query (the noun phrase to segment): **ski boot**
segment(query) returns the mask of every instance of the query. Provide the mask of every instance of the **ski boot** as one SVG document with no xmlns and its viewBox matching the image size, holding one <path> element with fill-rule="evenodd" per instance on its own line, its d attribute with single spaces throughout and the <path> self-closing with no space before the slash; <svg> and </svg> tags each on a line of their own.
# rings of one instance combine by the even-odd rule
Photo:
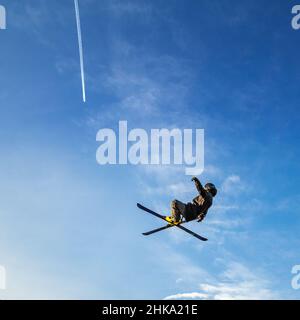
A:
<svg viewBox="0 0 300 320">
<path fill-rule="evenodd" d="M 182 223 L 182 222 L 181 218 L 177 223 L 172 216 L 167 216 L 166 219 L 167 222 L 172 225 L 178 225 Z"/>
</svg>

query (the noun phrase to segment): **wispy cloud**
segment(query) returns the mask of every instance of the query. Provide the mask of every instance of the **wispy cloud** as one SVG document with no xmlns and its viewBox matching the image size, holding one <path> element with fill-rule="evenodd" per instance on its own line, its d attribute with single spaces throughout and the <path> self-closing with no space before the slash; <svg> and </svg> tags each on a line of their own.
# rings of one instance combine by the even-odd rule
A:
<svg viewBox="0 0 300 320">
<path fill-rule="evenodd" d="M 175 108 L 182 109 L 187 95 L 190 75 L 183 65 L 170 56 L 152 56 L 145 51 L 126 44 L 128 54 L 126 58 L 126 63 L 122 63 L 125 57 L 121 57 L 115 60 L 110 73 L 105 80 L 105 86 L 114 92 L 119 99 L 121 108 L 132 110 L 142 110 L 147 113 L 154 112 L 160 112 L 164 113 L 164 108 L 168 108 L 168 110 L 176 110 L 176 115 L 179 110 Z M 123 53 L 124 42 L 115 42 L 115 49 Z M 178 82 L 170 81 L 174 77 L 178 78 Z M 137 60 L 136 56 L 140 57 Z M 128 52 L 128 45 L 130 49 Z"/>
<path fill-rule="evenodd" d="M 245 185 L 242 182 L 240 176 L 236 175 L 231 175 L 226 178 L 221 187 L 222 192 L 226 194 L 237 194 L 244 190 L 245 189 Z"/>
<path fill-rule="evenodd" d="M 218 205 L 214 205 L 214 207 L 213 207 L 215 211 L 225 212 L 233 210 L 235 210 L 239 209 L 238 205 L 232 205 L 220 204 L 216 204 Z"/>
<path fill-rule="evenodd" d="M 209 295 L 207 294 L 197 292 L 193 292 L 191 293 L 181 293 L 173 295 L 168 296 L 163 299 L 166 300 L 176 300 L 178 299 L 183 300 L 196 299 L 205 300 L 209 298 Z"/>
<path fill-rule="evenodd" d="M 228 218 L 223 216 L 223 219 L 211 219 L 206 222 L 208 226 L 218 227 L 224 229 L 222 228 L 231 229 L 236 228 L 242 226 L 244 226 L 246 221 L 249 222 L 245 219 L 238 218 L 232 219 L 228 219 Z"/>
<path fill-rule="evenodd" d="M 175 183 L 171 183 L 171 182 L 167 185 L 166 185 L 159 187 L 153 187 L 145 185 L 144 192 L 146 192 L 149 194 L 162 194 L 174 197 L 182 196 L 186 194 L 191 193 L 193 190 L 192 186 L 189 184 L 181 182 Z"/>
<path fill-rule="evenodd" d="M 148 127 L 154 120 L 157 128 L 165 127 L 169 128 L 178 127 L 178 121 L 183 122 L 185 117 L 183 111 L 186 107 L 193 76 L 193 73 L 185 60 L 176 59 L 171 55 L 149 51 L 146 45 L 137 46 L 131 42 L 125 40 L 120 36 L 114 35 L 111 40 L 111 57 L 109 65 L 99 72 L 93 74 L 89 73 L 89 77 L 90 89 L 96 94 L 104 94 L 110 98 L 105 106 L 105 110 L 100 110 L 91 111 L 87 120 L 87 124 L 97 128 L 105 122 L 109 122 L 116 119 L 126 116 L 129 121 L 134 121 L 139 123 L 139 127 Z M 148 117 L 152 117 L 150 122 Z"/>
<path fill-rule="evenodd" d="M 164 299 L 190 299 L 213 300 L 241 300 L 245 299 L 250 300 L 276 299 L 278 296 L 270 287 L 270 282 L 260 275 L 255 274 L 255 271 L 250 271 L 247 267 L 240 263 L 232 261 L 227 264 L 226 271 L 222 273 L 211 283 L 201 283 L 198 285 L 200 290 L 198 292 L 186 293 L 179 293 L 168 296 Z"/>
</svg>

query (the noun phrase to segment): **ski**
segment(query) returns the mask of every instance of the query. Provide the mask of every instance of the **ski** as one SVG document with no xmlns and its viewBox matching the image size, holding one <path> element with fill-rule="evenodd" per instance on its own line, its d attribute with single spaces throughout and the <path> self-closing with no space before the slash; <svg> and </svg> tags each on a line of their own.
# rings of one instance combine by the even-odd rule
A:
<svg viewBox="0 0 300 320">
<path fill-rule="evenodd" d="M 174 227 L 175 225 L 168 223 L 168 224 L 162 227 L 146 232 L 143 233 L 143 235 L 147 236 L 158 232 L 161 231 L 162 231 L 171 227 Z M 184 221 L 183 221 L 179 224 L 181 225 L 188 222 Z"/>
<path fill-rule="evenodd" d="M 184 227 L 180 224 L 176 225 L 171 225 L 160 228 L 149 232 L 144 235 L 148 235 L 171 227 L 176 227 L 188 233 L 193 236 L 202 241 L 206 241 L 209 240 L 205 238 L 190 230 Z M 149 209 L 138 203 L 137 206 L 138 208 L 155 216 L 165 221 L 167 221 L 166 218 L 166 216 L 161 215 Z"/>
<path fill-rule="evenodd" d="M 173 227 L 173 225 L 169 224 L 168 225 L 161 227 L 157 229 L 152 230 L 147 232 L 141 233 L 146 236 L 156 233 L 160 231 L 162 231 L 171 227 Z"/>
</svg>

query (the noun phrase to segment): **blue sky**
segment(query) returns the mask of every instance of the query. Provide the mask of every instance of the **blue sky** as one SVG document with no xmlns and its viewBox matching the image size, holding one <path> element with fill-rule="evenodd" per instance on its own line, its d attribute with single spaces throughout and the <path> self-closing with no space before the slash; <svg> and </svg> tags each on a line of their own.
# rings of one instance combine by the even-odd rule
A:
<svg viewBox="0 0 300 320">
<path fill-rule="evenodd" d="M 207 0 L 195 1 L 153 1 L 79 0 L 85 60 L 87 103 L 82 103 L 76 24 L 73 1 L 0 0 L 7 10 L 7 30 L 0 30 L 0 143 L 1 147 L 0 168 L 0 265 L 5 266 L 7 274 L 7 289 L 0 291 L 1 298 L 140 299 L 184 298 L 217 299 L 242 298 L 299 299 L 300 292 L 291 288 L 291 267 L 300 263 L 299 248 L 300 217 L 299 168 L 299 64 L 300 32 L 291 28 L 291 8 L 297 2 L 284 0 L 268 1 Z M 127 120 L 129 128 L 205 128 L 205 171 L 199 178 L 203 181 L 213 181 L 219 187 L 219 194 L 203 225 L 191 224 L 190 228 L 209 238 L 208 243 L 201 243 L 178 230 L 170 230 L 148 238 L 142 237 L 141 232 L 160 226 L 161 222 L 139 211 L 134 204 L 140 202 L 162 213 L 167 213 L 170 201 L 175 198 L 188 202 L 196 193 L 182 166 L 99 166 L 96 161 L 96 132 L 102 128 L 117 128 L 119 120 Z"/>
</svg>

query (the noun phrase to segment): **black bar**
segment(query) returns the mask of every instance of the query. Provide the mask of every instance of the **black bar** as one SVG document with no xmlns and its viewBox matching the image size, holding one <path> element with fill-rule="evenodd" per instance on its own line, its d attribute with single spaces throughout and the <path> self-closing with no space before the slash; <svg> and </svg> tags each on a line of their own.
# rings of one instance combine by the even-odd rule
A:
<svg viewBox="0 0 300 320">
<path fill-rule="evenodd" d="M 226 316 L 231 318 L 242 319 L 249 317 L 257 319 L 261 317 L 261 310 L 268 312 L 268 317 L 272 313 L 276 314 L 277 318 L 281 316 L 285 318 L 287 314 L 297 314 L 300 305 L 299 301 L 207 301 L 191 300 L 187 301 L 169 300 L 143 300 L 137 301 L 121 300 L 111 301 L 105 300 L 98 301 L 94 300 L 78 301 L 73 300 L 69 301 L 55 301 L 0 301 L 0 319 L 82 319 L 86 320 L 107 319 L 169 319 L 173 318 L 178 319 L 211 319 L 221 315 L 222 319 Z"/>
</svg>

